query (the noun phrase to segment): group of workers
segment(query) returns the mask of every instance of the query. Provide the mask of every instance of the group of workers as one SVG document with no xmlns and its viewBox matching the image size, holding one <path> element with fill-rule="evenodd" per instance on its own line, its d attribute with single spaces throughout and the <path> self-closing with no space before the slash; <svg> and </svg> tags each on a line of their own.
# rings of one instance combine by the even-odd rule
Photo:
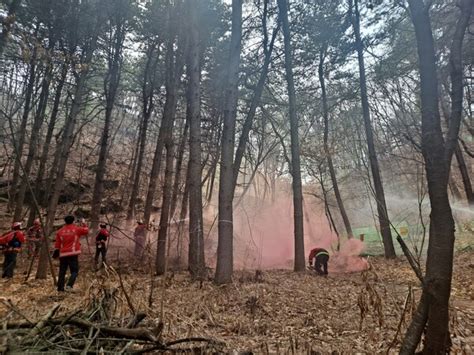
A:
<svg viewBox="0 0 474 355">
<path fill-rule="evenodd" d="M 89 229 L 83 218 L 75 224 L 75 216 L 69 215 L 64 218 L 65 225 L 57 231 L 55 239 L 53 257 L 55 259 L 59 258 L 59 270 L 57 288 L 59 292 L 69 291 L 73 289 L 74 284 L 79 272 L 79 256 L 81 252 L 80 238 L 88 235 Z M 21 229 L 21 222 L 14 222 L 10 231 L 0 237 L 0 250 L 3 250 L 4 258 L 2 278 L 12 278 L 16 264 L 17 256 L 25 242 L 28 241 L 27 247 L 28 257 L 37 257 L 44 239 L 44 234 L 38 218 L 27 231 L 26 239 Z M 327 276 L 328 270 L 329 252 L 325 249 L 317 247 L 310 251 L 308 263 L 310 268 L 315 270 L 318 275 Z M 99 266 L 99 259 L 102 258 L 100 266 L 106 263 L 107 243 L 110 236 L 106 223 L 100 223 L 95 239 L 96 248 L 95 257 L 95 268 Z M 135 229 L 134 238 L 135 244 L 134 257 L 140 259 L 143 255 L 146 239 L 146 225 L 139 220 Z M 68 268 L 70 272 L 70 276 L 66 284 L 65 279 Z"/>
<path fill-rule="evenodd" d="M 59 260 L 59 270 L 57 287 L 59 292 L 67 291 L 72 289 L 79 272 L 79 256 L 81 253 L 81 245 L 80 241 L 81 237 L 88 236 L 89 230 L 84 219 L 79 220 L 75 225 L 75 217 L 70 215 L 64 218 L 65 224 L 56 233 L 52 257 Z M 25 235 L 21 229 L 21 222 L 14 222 L 10 231 L 0 236 L 0 250 L 3 251 L 4 257 L 2 278 L 12 279 L 16 265 L 17 256 L 21 251 L 24 244 L 27 243 L 27 253 L 30 258 L 37 257 L 44 240 L 44 234 L 39 220 L 37 219 L 27 231 Z M 105 264 L 107 251 L 107 242 L 110 236 L 106 223 L 100 223 L 98 232 L 95 237 L 96 252 L 95 253 L 95 267 Z M 144 245 L 144 240 L 145 234 L 140 226 L 139 237 L 140 246 Z M 68 268 L 70 272 L 70 276 L 66 283 L 66 275 Z M 101 264 L 98 263 L 101 257 Z M 144 225 L 141 222 L 139 226 Z"/>
</svg>

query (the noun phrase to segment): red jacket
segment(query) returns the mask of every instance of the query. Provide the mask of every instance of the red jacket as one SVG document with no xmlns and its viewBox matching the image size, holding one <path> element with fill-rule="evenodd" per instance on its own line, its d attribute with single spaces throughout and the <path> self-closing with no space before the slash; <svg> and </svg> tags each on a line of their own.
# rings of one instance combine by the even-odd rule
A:
<svg viewBox="0 0 474 355">
<path fill-rule="evenodd" d="M 143 224 L 139 225 L 137 225 L 134 232 L 134 236 L 135 238 L 140 237 L 145 237 L 146 233 L 146 226 Z"/>
<path fill-rule="evenodd" d="M 4 247 L 4 252 L 7 253 L 18 253 L 21 249 L 21 244 L 25 243 L 25 237 L 22 231 L 18 230 L 13 230 L 0 237 L 0 245 Z M 16 236 L 17 241 L 17 245 L 13 245 L 12 240 L 13 242 L 14 236 Z"/>
<path fill-rule="evenodd" d="M 329 255 L 326 249 L 320 248 L 315 248 L 313 249 L 312 249 L 309 255 L 309 260 L 307 260 L 311 263 L 313 259 L 314 258 L 318 256 L 320 254 L 324 254 L 329 256 Z"/>
<path fill-rule="evenodd" d="M 109 237 L 110 236 L 109 231 L 105 228 L 101 228 L 96 236 L 96 244 L 101 244 L 99 243 L 105 244 L 105 243 Z"/>
<path fill-rule="evenodd" d="M 63 226 L 61 229 L 59 229 L 56 235 L 55 245 L 55 249 L 59 249 L 60 253 L 59 257 L 63 257 L 77 255 L 81 254 L 81 248 L 80 237 L 88 235 L 88 230 L 87 226 L 83 226 L 83 227 L 72 224 Z"/>
<path fill-rule="evenodd" d="M 39 226 L 33 226 L 29 228 L 27 232 L 27 236 L 29 239 L 33 239 L 40 240 L 43 238 L 43 231 L 41 227 Z"/>
</svg>

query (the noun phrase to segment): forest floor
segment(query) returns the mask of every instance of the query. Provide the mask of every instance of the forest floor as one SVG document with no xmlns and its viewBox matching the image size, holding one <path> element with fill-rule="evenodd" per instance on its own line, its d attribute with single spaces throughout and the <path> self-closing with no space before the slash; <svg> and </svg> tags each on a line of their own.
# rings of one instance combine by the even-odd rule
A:
<svg viewBox="0 0 474 355">
<path fill-rule="evenodd" d="M 372 269 L 363 273 L 333 274 L 326 278 L 316 276 L 313 272 L 295 273 L 288 270 L 267 270 L 256 276 L 255 271 L 238 271 L 232 285 L 216 286 L 210 281 L 192 282 L 187 272 L 168 273 L 167 277 L 153 277 L 137 265 L 122 262 L 113 269 L 94 272 L 88 255 L 82 255 L 80 275 L 76 284 L 76 293 L 57 294 L 50 279 L 24 282 L 27 260 L 21 260 L 13 281 L 1 281 L 0 306 L 0 318 L 11 321 L 40 319 L 56 304 L 60 304 L 59 314 L 67 314 L 85 307 L 97 293 L 98 289 L 113 288 L 121 291 L 115 294 L 111 317 L 117 320 L 115 324 L 126 324 L 132 309 L 148 314 L 141 326 L 153 328 L 162 320 L 164 326 L 161 337 L 166 341 L 189 337 L 203 337 L 219 341 L 219 351 L 251 351 L 255 353 L 311 353 L 311 350 L 327 353 L 334 351 L 349 353 L 386 353 L 389 349 L 395 353 L 413 311 L 420 293 L 419 283 L 407 263 L 403 259 L 387 260 L 376 257 L 368 259 Z M 470 249 L 456 254 L 451 304 L 452 308 L 451 329 L 453 336 L 453 353 L 472 353 L 474 346 L 474 251 Z M 17 311 L 6 304 L 9 298 Z M 120 287 L 119 273 L 124 287 Z M 151 284 L 154 291 L 150 298 Z M 132 304 L 127 303 L 127 295 Z"/>
</svg>

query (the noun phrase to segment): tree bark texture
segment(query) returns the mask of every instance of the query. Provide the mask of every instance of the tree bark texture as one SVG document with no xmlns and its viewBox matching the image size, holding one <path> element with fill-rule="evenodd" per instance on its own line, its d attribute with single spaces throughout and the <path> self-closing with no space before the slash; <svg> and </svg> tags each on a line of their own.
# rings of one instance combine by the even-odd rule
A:
<svg viewBox="0 0 474 355">
<path fill-rule="evenodd" d="M 12 182 L 9 193 L 9 203 L 8 208 L 12 210 L 16 197 L 18 185 L 18 181 L 20 176 L 20 163 L 22 158 L 25 141 L 27 122 L 28 124 L 28 119 L 31 108 L 31 102 L 34 92 L 34 88 L 36 79 L 37 59 L 37 50 L 35 45 L 30 63 L 27 86 L 25 94 L 25 99 L 24 108 L 18 133 L 17 142 L 16 156 L 12 178 Z"/>
<path fill-rule="evenodd" d="M 91 39 L 84 53 L 83 65 L 80 73 L 77 73 L 76 84 L 74 92 L 74 97 L 72 101 L 71 107 L 64 124 L 62 140 L 60 145 L 56 148 L 58 153 L 57 168 L 54 183 L 54 187 L 51 192 L 47 209 L 47 214 L 45 226 L 44 225 L 45 236 L 49 236 L 53 227 L 60 194 L 63 186 L 70 149 L 74 138 L 74 132 L 77 119 L 82 108 L 83 100 L 86 90 L 86 81 L 90 63 L 97 44 L 97 33 Z M 36 278 L 41 279 L 46 278 L 47 274 L 40 274 L 39 271 L 48 270 L 44 265 L 48 263 L 47 253 L 40 253 L 40 258 L 37 271 Z"/>
<path fill-rule="evenodd" d="M 22 177 L 22 181 L 19 187 L 15 207 L 14 220 L 22 220 L 23 205 L 28 184 L 26 180 L 29 179 L 38 146 L 40 131 L 44 121 L 45 113 L 49 96 L 49 92 L 52 75 L 52 63 L 47 63 L 41 87 L 41 92 L 36 112 L 34 116 L 32 129 L 28 146 L 28 152 Z"/>
<path fill-rule="evenodd" d="M 47 162 L 49 155 L 49 151 L 58 115 L 62 92 L 68 71 L 68 63 L 66 60 L 62 65 L 61 74 L 56 87 L 52 109 L 44 143 L 40 159 L 39 166 L 36 178 L 34 191 L 39 201 L 44 199 L 44 196 L 41 196 L 41 187 L 43 183 L 43 178 L 45 173 Z M 33 201 L 30 202 L 30 212 L 27 225 L 32 225 L 36 215 L 36 209 L 33 205 Z"/>
<path fill-rule="evenodd" d="M 427 257 L 424 295 L 428 300 L 428 312 L 425 344 L 423 352 L 427 354 L 445 354 L 449 347 L 449 302 L 451 287 L 455 233 L 455 226 L 448 195 L 448 187 L 450 164 L 457 141 L 461 117 L 455 112 L 459 104 L 457 96 L 452 98 L 452 112 L 446 142 L 443 136 L 439 108 L 439 99 L 435 48 L 430 20 L 429 7 L 421 0 L 409 0 L 408 2 L 416 37 L 421 88 L 422 142 L 422 153 L 424 158 L 431 208 L 428 253 Z M 472 10 L 472 0 L 461 0 L 461 14 L 456 25 L 450 57 L 451 62 L 456 66 L 461 62 L 462 42 Z M 452 77 L 454 87 L 457 79 Z M 462 90 L 460 101 L 462 106 Z M 419 323 L 418 327 L 425 326 Z"/>
<path fill-rule="evenodd" d="M 170 15 L 170 37 L 167 44 L 166 63 L 167 70 L 166 73 L 166 96 L 164 110 L 155 151 L 153 161 L 145 203 L 144 212 L 144 223 L 148 224 L 151 216 L 153 201 L 154 201 L 160 170 L 163 150 L 172 131 L 176 115 L 177 97 L 177 91 L 183 70 L 184 62 L 182 53 L 175 52 L 173 49 L 177 35 L 171 31 L 175 22 L 175 15 Z M 179 51 L 183 50 L 180 47 Z"/>
<path fill-rule="evenodd" d="M 374 141 L 372 125 L 368 100 L 363 47 L 360 31 L 360 17 L 358 5 L 358 0 L 354 0 L 354 6 L 352 6 L 352 0 L 349 0 L 352 13 L 351 19 L 355 37 L 355 44 L 358 57 L 359 73 L 359 77 L 364 126 L 365 130 L 368 148 L 369 159 L 373 182 L 374 186 L 380 230 L 383 242 L 385 255 L 386 258 L 392 258 L 396 257 L 390 226 L 390 224 L 381 175 L 376 151 Z"/>
<path fill-rule="evenodd" d="M 156 67 L 158 62 L 159 54 L 158 50 L 159 44 L 153 42 L 148 49 L 147 54 L 147 60 L 144 71 L 142 87 L 142 111 L 143 118 L 141 123 L 139 141 L 138 154 L 136 158 L 136 162 L 133 174 L 133 181 L 127 213 L 127 219 L 130 220 L 134 215 L 135 206 L 140 187 L 141 173 L 145 151 L 148 126 L 154 107 L 154 94 L 156 83 L 155 77 Z"/>
<path fill-rule="evenodd" d="M 467 201 L 470 206 L 474 206 L 474 195 L 470 179 L 469 170 L 465 161 L 463 153 L 459 144 L 459 142 L 456 146 L 454 153 L 456 158 L 459 170 L 461 175 L 466 196 Z"/>
<path fill-rule="evenodd" d="M 352 238 L 353 236 L 352 228 L 341 196 L 338 184 L 337 178 L 332 159 L 332 153 L 329 147 L 328 141 L 329 139 L 329 113 L 325 81 L 324 72 L 324 55 L 323 51 L 320 55 L 320 60 L 318 68 L 318 72 L 322 95 L 323 113 L 324 125 L 323 144 L 331 180 L 333 186 L 334 192 L 339 209 L 346 231 L 348 238 Z"/>
<path fill-rule="evenodd" d="M 215 282 L 218 284 L 228 283 L 232 281 L 233 267 L 233 203 L 234 187 L 233 182 L 234 173 L 233 168 L 235 141 L 235 132 L 238 98 L 239 67 L 240 63 L 242 28 L 242 0 L 232 0 L 232 22 L 231 37 L 228 67 L 228 74 L 223 117 L 223 126 L 221 148 L 220 173 L 219 178 L 218 219 L 218 236 L 217 259 Z"/>
<path fill-rule="evenodd" d="M 105 119 L 101 137 L 99 155 L 96 172 L 95 181 L 91 205 L 91 214 L 90 219 L 93 235 L 98 228 L 101 204 L 104 188 L 104 180 L 106 173 L 107 157 L 109 146 L 110 130 L 112 119 L 112 114 L 118 91 L 121 77 L 121 69 L 123 58 L 122 54 L 124 41 L 126 32 L 125 22 L 125 18 L 118 18 L 114 26 L 116 28 L 111 29 L 114 33 L 113 40 L 108 49 L 108 71 L 105 77 L 104 84 L 105 104 L 106 102 L 105 113 Z"/>
<path fill-rule="evenodd" d="M 204 239 L 203 232 L 202 190 L 201 183 L 202 172 L 201 171 L 201 133 L 200 110 L 200 78 L 201 74 L 200 61 L 198 11 L 200 0 L 191 0 L 189 7 L 189 27 L 190 25 L 189 38 L 190 42 L 188 55 L 187 72 L 188 79 L 187 108 L 189 110 L 190 128 L 190 140 L 189 144 L 190 148 L 188 170 L 189 178 L 188 182 L 189 186 L 189 236 L 188 267 L 193 279 L 203 279 L 205 275 Z"/>
<path fill-rule="evenodd" d="M 278 0 L 279 16 L 279 21 L 281 21 L 284 40 L 285 68 L 289 102 L 289 112 L 291 145 L 291 167 L 293 195 L 294 219 L 294 271 L 304 271 L 306 268 L 305 264 L 304 239 L 303 210 L 302 188 L 300 160 L 299 134 L 298 129 L 299 127 L 296 106 L 296 99 L 293 72 L 291 38 L 288 17 L 288 4 L 286 0 Z"/>
</svg>

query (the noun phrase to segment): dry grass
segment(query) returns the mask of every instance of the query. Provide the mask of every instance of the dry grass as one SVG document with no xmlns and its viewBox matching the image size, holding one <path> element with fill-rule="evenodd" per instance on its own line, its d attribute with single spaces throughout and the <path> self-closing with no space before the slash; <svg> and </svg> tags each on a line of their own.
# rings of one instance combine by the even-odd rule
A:
<svg viewBox="0 0 474 355">
<path fill-rule="evenodd" d="M 400 260 L 389 261 L 379 258 L 370 259 L 372 269 L 366 273 L 331 275 L 327 278 L 318 277 L 310 273 L 296 274 L 287 270 L 264 271 L 260 277 L 255 278 L 255 271 L 242 271 L 237 273 L 233 285 L 217 286 L 210 281 L 192 282 L 186 272 L 170 273 L 165 277 L 153 277 L 153 283 L 148 271 L 132 265 L 121 264 L 119 270 L 123 281 L 123 289 L 114 270 L 104 270 L 97 274 L 91 270 L 87 256 L 82 255 L 80 276 L 77 284 L 78 294 L 57 295 L 50 280 L 31 280 L 27 283 L 22 283 L 24 277 L 22 273 L 26 266 L 24 261 L 12 282 L 1 282 L 1 297 L 12 301 L 24 316 L 31 320 L 41 319 L 56 302 L 62 304 L 58 314 L 68 314 L 91 303 L 96 293 L 103 287 L 119 288 L 111 315 L 118 326 L 126 324 L 129 320 L 132 308 L 137 312 L 144 312 L 148 315 L 141 325 L 154 329 L 162 320 L 164 324 L 162 335 L 164 341 L 196 336 L 215 339 L 225 344 L 223 350 L 253 351 L 259 353 L 308 353 L 312 350 L 327 353 L 334 351 L 353 353 L 359 352 L 372 353 L 396 351 L 420 292 L 418 283 L 408 264 Z M 473 251 L 456 255 L 452 302 L 453 353 L 470 353 L 474 347 L 474 340 L 472 327 L 474 314 L 473 265 Z M 21 320 L 22 316 L 3 305 L 0 309 L 0 316 L 13 320 Z M 150 288 L 152 283 L 154 288 L 150 306 L 149 302 Z M 405 319 L 400 321 L 405 309 Z"/>
</svg>

